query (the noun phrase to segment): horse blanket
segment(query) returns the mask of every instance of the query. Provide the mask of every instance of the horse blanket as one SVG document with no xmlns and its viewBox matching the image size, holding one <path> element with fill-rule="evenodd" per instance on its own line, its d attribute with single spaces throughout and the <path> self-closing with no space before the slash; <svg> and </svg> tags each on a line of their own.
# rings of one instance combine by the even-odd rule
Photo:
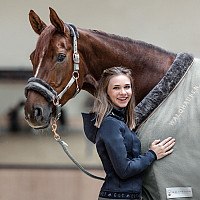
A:
<svg viewBox="0 0 200 200">
<path fill-rule="evenodd" d="M 200 200 L 200 97 L 200 59 L 194 58 L 190 54 L 184 53 L 178 54 L 174 62 L 166 74 L 156 87 L 150 92 L 136 108 L 137 118 L 137 127 L 136 131 L 142 143 L 142 153 L 148 151 L 150 144 L 156 139 L 160 139 L 162 140 L 170 136 L 176 139 L 176 143 L 172 154 L 160 160 L 154 162 L 152 166 L 148 168 L 145 173 L 143 187 L 143 196 L 144 200 L 153 200 L 178 199 L 187 199 Z"/>
</svg>

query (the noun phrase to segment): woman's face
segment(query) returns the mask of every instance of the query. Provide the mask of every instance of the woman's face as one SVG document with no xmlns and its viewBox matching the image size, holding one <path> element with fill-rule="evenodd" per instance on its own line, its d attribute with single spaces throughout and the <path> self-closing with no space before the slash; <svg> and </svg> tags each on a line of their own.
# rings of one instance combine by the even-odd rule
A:
<svg viewBox="0 0 200 200">
<path fill-rule="evenodd" d="M 131 82 L 128 76 L 122 74 L 114 76 L 110 79 L 107 90 L 107 93 L 110 98 L 110 99 L 115 107 L 118 108 L 122 108 L 126 107 L 131 98 L 132 94 Z"/>
</svg>

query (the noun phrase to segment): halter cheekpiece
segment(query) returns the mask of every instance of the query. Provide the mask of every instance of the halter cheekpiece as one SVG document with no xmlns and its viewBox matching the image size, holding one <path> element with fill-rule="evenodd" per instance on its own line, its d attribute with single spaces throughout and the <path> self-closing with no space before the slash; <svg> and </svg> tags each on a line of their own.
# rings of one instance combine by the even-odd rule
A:
<svg viewBox="0 0 200 200">
<path fill-rule="evenodd" d="M 74 96 L 75 97 L 80 91 L 78 84 L 79 72 L 79 54 L 77 48 L 77 38 L 79 38 L 78 30 L 77 29 L 73 24 L 65 23 L 65 25 L 69 28 L 70 32 L 70 35 L 73 39 L 73 65 L 74 67 L 71 79 L 70 80 L 64 89 L 58 94 L 57 93 L 50 85 L 43 80 L 39 78 L 33 77 L 29 78 L 28 83 L 25 88 L 25 95 L 27 99 L 29 89 L 30 90 L 33 90 L 37 92 L 43 96 L 48 102 L 52 102 L 56 107 L 56 116 L 58 119 L 60 115 L 61 105 L 59 102 L 62 97 L 73 84 L 74 82 L 76 85 L 76 90 Z"/>
</svg>

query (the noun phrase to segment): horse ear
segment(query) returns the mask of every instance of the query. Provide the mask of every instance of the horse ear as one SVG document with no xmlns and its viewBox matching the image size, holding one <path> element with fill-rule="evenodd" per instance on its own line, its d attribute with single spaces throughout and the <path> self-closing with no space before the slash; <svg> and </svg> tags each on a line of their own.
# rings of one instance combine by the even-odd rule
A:
<svg viewBox="0 0 200 200">
<path fill-rule="evenodd" d="M 40 18 L 33 10 L 30 10 L 29 15 L 29 20 L 32 27 L 35 32 L 40 35 L 41 33 L 47 26 Z"/>
<path fill-rule="evenodd" d="M 51 8 L 49 8 L 50 10 L 50 20 L 51 22 L 56 28 L 60 33 L 64 33 L 65 31 L 65 26 L 64 22 L 60 19 L 55 11 Z"/>
</svg>

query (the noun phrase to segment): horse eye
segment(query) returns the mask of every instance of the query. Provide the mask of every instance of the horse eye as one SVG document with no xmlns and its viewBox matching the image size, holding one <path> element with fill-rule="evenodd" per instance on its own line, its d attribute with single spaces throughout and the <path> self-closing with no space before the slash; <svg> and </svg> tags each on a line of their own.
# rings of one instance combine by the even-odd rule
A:
<svg viewBox="0 0 200 200">
<path fill-rule="evenodd" d="M 65 54 L 61 54 L 61 53 L 57 55 L 56 61 L 59 62 L 63 62 L 65 60 L 66 56 Z"/>
</svg>

